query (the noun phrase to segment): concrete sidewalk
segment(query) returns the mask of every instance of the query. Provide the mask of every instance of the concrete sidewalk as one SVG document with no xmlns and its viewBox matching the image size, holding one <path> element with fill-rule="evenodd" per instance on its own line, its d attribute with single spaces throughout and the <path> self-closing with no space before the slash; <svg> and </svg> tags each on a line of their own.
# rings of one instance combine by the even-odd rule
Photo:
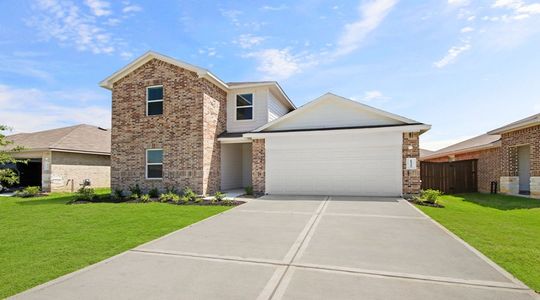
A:
<svg viewBox="0 0 540 300">
<path fill-rule="evenodd" d="M 265 196 L 94 265 L 32 289 L 13 297 L 24 299 L 130 299 L 137 298 L 170 299 L 443 299 L 537 299 L 537 295 L 513 277 L 403 200 L 398 199 L 314 196 Z"/>
</svg>

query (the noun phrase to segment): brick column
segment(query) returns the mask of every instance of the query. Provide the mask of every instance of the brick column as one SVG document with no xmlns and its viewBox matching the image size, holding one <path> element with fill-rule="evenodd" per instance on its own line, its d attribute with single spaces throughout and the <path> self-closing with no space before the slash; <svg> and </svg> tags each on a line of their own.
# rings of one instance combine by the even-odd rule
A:
<svg viewBox="0 0 540 300">
<path fill-rule="evenodd" d="M 253 191 L 255 195 L 260 195 L 265 193 L 265 139 L 254 139 L 252 143 L 252 179 Z"/>
<path fill-rule="evenodd" d="M 419 132 L 407 132 L 403 134 L 402 154 L 403 158 L 402 165 L 403 179 L 402 181 L 403 185 L 403 196 L 409 195 L 418 194 L 421 188 L 420 167 L 419 152 Z M 406 158 L 416 158 L 416 170 L 406 170 Z"/>
</svg>

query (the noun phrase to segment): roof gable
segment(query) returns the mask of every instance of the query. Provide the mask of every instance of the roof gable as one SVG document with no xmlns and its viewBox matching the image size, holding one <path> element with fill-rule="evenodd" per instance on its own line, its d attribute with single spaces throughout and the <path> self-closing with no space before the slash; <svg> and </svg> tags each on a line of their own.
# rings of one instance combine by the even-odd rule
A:
<svg viewBox="0 0 540 300">
<path fill-rule="evenodd" d="M 334 128 L 368 126 L 403 125 L 410 124 L 419 124 L 419 122 L 362 104 L 358 102 L 328 93 L 306 104 L 298 109 L 255 130 L 255 132 L 268 131 L 296 130 L 301 129 Z"/>
<path fill-rule="evenodd" d="M 148 51 L 124 67 L 100 82 L 99 85 L 110 90 L 112 89 L 114 83 L 125 76 L 146 63 L 153 59 L 157 59 L 171 64 L 193 72 L 197 73 L 199 77 L 204 77 L 221 87 L 228 88 L 227 84 L 226 84 L 216 76 L 206 69 L 163 55 L 153 51 Z"/>
</svg>

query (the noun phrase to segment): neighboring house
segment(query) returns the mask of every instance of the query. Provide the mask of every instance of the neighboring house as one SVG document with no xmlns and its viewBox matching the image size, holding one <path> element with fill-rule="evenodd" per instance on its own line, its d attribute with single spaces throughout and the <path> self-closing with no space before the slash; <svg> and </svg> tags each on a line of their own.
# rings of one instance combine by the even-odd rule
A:
<svg viewBox="0 0 540 300">
<path fill-rule="evenodd" d="M 14 144 L 26 148 L 20 152 L 12 153 L 13 157 L 27 160 L 27 163 L 19 163 L 15 166 L 7 166 L 17 170 L 20 175 L 20 186 L 40 186 L 44 192 L 59 191 L 74 191 L 78 189 L 85 179 L 89 179 L 92 187 L 110 187 L 110 130 L 88 125 L 82 124 L 73 126 L 31 133 L 21 133 L 7 136 L 6 139 L 14 142 Z"/>
<path fill-rule="evenodd" d="M 422 162 L 451 162 L 469 160 L 477 160 L 477 189 L 481 192 L 491 192 L 491 182 L 497 182 L 501 193 L 510 194 L 529 194 L 534 197 L 540 197 L 540 113 L 532 116 L 507 125 L 471 139 L 458 143 L 421 157 Z"/>
<path fill-rule="evenodd" d="M 297 109 L 279 85 L 275 81 L 225 83 L 209 71 L 154 52 L 148 52 L 101 82 L 100 85 L 112 91 L 112 130 L 111 183 L 113 188 L 124 189 L 137 184 L 144 188 L 190 187 L 199 194 L 210 194 L 216 191 L 253 186 L 255 193 L 282 194 L 387 195 L 395 196 L 419 192 L 420 187 L 419 158 L 419 135 L 430 129 L 428 125 L 328 93 Z"/>
<path fill-rule="evenodd" d="M 436 151 L 426 150 L 428 149 L 422 149 L 421 147 L 419 154 L 420 152 L 419 156 L 420 154 L 420 159 L 422 159 L 424 157 L 428 156 Z"/>
<path fill-rule="evenodd" d="M 488 134 L 497 134 L 501 136 L 501 142 L 500 153 L 501 157 L 500 174 L 500 190 L 502 193 L 515 194 L 529 194 L 534 197 L 540 198 L 540 114 L 536 114 L 488 132 Z"/>
</svg>

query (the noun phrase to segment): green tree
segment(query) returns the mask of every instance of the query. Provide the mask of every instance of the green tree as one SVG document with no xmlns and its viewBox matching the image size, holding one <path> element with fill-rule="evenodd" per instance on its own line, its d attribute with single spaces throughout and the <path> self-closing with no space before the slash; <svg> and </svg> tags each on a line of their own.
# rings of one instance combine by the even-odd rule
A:
<svg viewBox="0 0 540 300">
<path fill-rule="evenodd" d="M 13 142 L 6 139 L 6 137 L 3 133 L 12 129 L 5 125 L 0 125 L 0 166 L 10 163 L 25 162 L 26 161 L 13 158 L 12 153 L 21 151 L 24 147 L 13 145 Z M 0 187 L 2 184 L 11 185 L 19 183 L 19 177 L 17 173 L 11 169 L 7 168 L 2 168 L 4 169 L 0 169 Z"/>
</svg>

